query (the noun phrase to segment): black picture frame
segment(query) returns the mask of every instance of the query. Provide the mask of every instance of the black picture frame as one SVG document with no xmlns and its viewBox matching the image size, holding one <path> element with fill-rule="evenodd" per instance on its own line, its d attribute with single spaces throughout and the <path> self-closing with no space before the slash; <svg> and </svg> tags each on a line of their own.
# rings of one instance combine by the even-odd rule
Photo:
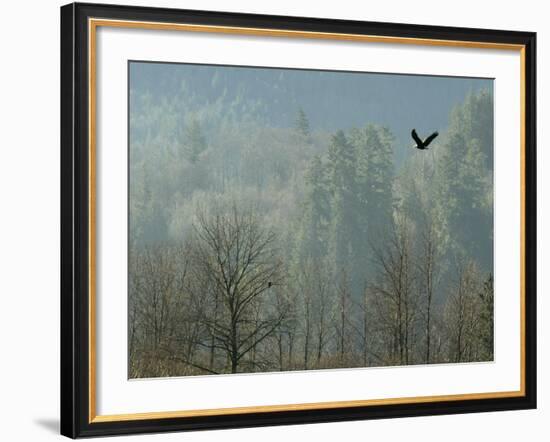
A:
<svg viewBox="0 0 550 442">
<path fill-rule="evenodd" d="M 356 21 L 155 8 L 72 3 L 61 8 L 61 434 L 72 438 L 123 434 L 229 428 L 433 415 L 536 408 L 536 33 Z M 524 395 L 520 396 L 330 408 L 315 410 L 297 410 L 191 417 L 174 417 L 96 422 L 90 420 L 89 334 L 90 330 L 89 281 L 90 255 L 89 230 L 90 224 L 89 201 L 90 197 L 88 141 L 89 137 L 89 85 L 88 81 L 89 35 L 88 19 L 93 18 L 170 23 L 180 23 L 262 29 L 274 29 L 326 33 L 386 36 L 391 37 L 521 45 L 524 51 L 524 239 L 524 358 Z"/>
</svg>

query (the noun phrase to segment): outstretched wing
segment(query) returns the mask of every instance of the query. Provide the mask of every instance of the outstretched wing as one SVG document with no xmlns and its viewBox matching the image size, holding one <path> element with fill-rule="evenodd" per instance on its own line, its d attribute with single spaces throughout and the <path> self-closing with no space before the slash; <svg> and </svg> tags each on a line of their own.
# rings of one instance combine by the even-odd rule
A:
<svg viewBox="0 0 550 442">
<path fill-rule="evenodd" d="M 411 133 L 411 135 L 414 140 L 417 144 L 419 146 L 421 146 L 423 143 L 421 139 L 419 138 L 415 129 L 413 129 Z"/>
<path fill-rule="evenodd" d="M 437 131 L 433 133 L 428 137 L 426 139 L 424 142 L 424 145 L 427 147 L 433 140 L 434 139 L 439 135 Z"/>
</svg>

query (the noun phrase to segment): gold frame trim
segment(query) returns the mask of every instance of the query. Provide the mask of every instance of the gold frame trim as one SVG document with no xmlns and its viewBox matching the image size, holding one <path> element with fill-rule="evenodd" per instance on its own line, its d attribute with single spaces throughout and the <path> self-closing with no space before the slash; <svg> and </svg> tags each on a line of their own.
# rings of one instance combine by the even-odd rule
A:
<svg viewBox="0 0 550 442">
<path fill-rule="evenodd" d="M 526 394 L 525 363 L 525 316 L 526 312 L 525 271 L 525 151 L 526 147 L 525 136 L 526 125 L 525 116 L 526 99 L 525 58 L 526 46 L 521 44 L 504 44 L 500 43 L 399 37 L 271 29 L 136 21 L 89 18 L 88 22 L 89 48 L 89 147 L 89 230 L 88 234 L 89 244 L 89 406 L 88 422 L 92 423 L 187 417 L 230 415 L 264 412 L 273 412 L 357 407 L 451 401 L 522 397 Z M 427 396 L 292 404 L 240 407 L 103 415 L 96 414 L 96 270 L 96 59 L 96 31 L 99 26 L 108 27 L 227 34 L 316 39 L 396 44 L 401 44 L 519 51 L 520 57 L 520 205 L 521 212 L 520 231 L 520 390 L 513 391 Z"/>
</svg>

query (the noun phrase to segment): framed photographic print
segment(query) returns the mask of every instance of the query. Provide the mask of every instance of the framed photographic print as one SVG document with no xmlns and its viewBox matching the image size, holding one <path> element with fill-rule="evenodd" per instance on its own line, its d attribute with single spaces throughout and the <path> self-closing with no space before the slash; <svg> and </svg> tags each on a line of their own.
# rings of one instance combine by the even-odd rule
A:
<svg viewBox="0 0 550 442">
<path fill-rule="evenodd" d="M 105 5 L 71 4 L 61 8 L 61 433 L 72 437 L 289 424 L 535 408 L 536 404 L 535 33 Z"/>
</svg>

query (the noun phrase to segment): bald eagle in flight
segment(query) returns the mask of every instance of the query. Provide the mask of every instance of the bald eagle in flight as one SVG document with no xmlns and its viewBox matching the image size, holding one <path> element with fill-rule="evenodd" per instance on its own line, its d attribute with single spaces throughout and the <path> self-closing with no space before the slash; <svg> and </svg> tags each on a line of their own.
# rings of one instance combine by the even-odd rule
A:
<svg viewBox="0 0 550 442">
<path fill-rule="evenodd" d="M 423 141 L 418 135 L 415 129 L 413 129 L 411 133 L 411 135 L 413 139 L 416 143 L 416 148 L 420 150 L 424 150 L 427 149 L 428 145 L 439 135 L 437 131 L 433 133 L 429 136 Z"/>
</svg>

